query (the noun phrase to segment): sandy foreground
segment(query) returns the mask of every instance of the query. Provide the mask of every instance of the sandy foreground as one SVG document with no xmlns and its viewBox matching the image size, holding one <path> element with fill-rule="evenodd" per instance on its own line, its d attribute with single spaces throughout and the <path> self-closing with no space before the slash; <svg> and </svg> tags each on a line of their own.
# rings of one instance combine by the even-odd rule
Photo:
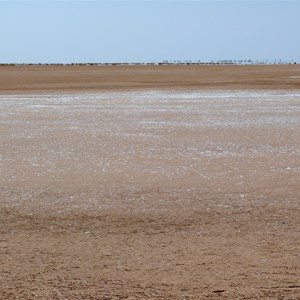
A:
<svg viewBox="0 0 300 300">
<path fill-rule="evenodd" d="M 114 80 L 104 75 L 98 87 L 95 73 L 80 70 L 68 75 L 69 80 L 63 81 L 59 72 L 41 70 L 45 77 L 34 68 L 16 72 L 13 68 L 0 69 L 0 173 L 0 299 L 286 299 L 300 299 L 300 93 L 297 66 L 266 67 L 261 71 L 272 75 L 265 80 L 266 88 L 262 90 L 258 75 L 251 77 L 252 71 L 241 67 L 239 80 L 243 81 L 243 72 L 245 85 L 236 83 L 238 76 L 230 68 L 216 71 L 216 77 L 208 72 L 207 80 L 221 82 L 221 78 L 227 78 L 227 84 L 201 85 L 206 67 L 197 73 L 193 65 L 191 75 L 187 69 L 166 75 L 162 66 L 162 77 L 151 75 L 158 83 L 139 83 L 146 79 L 141 76 L 135 81 L 130 75 Z M 70 84 L 78 74 L 80 88 L 72 90 Z M 173 86 L 168 83 L 161 87 L 162 78 L 171 81 L 177 76 L 178 82 Z M 194 79 L 195 85 L 180 87 L 179 82 Z M 284 82 L 279 76 L 294 77 Z M 93 79 L 88 87 L 88 73 Z M 251 86 L 255 76 L 258 81 Z M 106 82 L 114 82 L 113 88 Z"/>
</svg>

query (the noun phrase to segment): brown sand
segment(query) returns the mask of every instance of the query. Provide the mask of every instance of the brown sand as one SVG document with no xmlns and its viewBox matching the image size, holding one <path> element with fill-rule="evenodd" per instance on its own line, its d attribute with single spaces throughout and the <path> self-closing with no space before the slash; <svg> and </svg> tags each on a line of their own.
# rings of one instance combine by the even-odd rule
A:
<svg viewBox="0 0 300 300">
<path fill-rule="evenodd" d="M 300 65 L 241 66 L 237 65 L 197 65 L 193 66 L 175 65 L 167 66 L 63 66 L 49 67 L 41 66 L 37 67 L 33 66 L 0 67 L 0 92 L 33 91 L 78 91 L 132 89 L 150 88 L 151 89 L 163 88 L 174 89 L 225 89 L 300 89 Z"/>
<path fill-rule="evenodd" d="M 286 79 L 299 73 L 299 66 L 237 67 L 168 67 L 56 68 L 0 68 L 0 112 L 1 158 L 0 210 L 0 299 L 288 299 L 300 299 L 300 105 L 299 86 L 299 79 Z M 223 91 L 235 87 L 244 91 Z M 211 88 L 201 92 L 200 87 Z M 57 90 L 69 92 L 54 94 Z M 127 87 L 127 91 L 115 92 Z M 94 92 L 104 88 L 106 92 Z M 263 87 L 268 91 L 256 90 Z M 164 91 L 154 91 L 162 87 Z"/>
</svg>

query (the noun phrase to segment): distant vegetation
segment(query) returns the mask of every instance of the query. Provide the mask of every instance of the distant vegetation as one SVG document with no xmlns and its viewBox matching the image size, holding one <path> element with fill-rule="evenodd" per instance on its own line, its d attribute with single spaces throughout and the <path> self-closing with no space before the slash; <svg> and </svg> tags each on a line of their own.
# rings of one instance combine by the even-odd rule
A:
<svg viewBox="0 0 300 300">
<path fill-rule="evenodd" d="M 120 63 L 69 63 L 65 64 L 59 63 L 26 63 L 22 64 L 12 63 L 0 63 L 0 66 L 128 66 L 151 65 L 209 65 L 278 65 L 295 64 L 299 64 L 295 61 L 271 60 L 254 60 L 248 59 L 246 60 L 213 60 L 207 61 L 195 60 L 197 61 L 187 60 L 182 61 L 180 60 L 165 60 L 158 62 L 150 62 Z"/>
</svg>

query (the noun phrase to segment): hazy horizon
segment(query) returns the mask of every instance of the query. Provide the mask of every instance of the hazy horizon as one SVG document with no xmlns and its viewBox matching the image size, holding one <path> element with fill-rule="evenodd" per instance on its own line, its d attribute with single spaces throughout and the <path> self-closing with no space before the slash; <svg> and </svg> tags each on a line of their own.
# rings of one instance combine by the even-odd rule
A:
<svg viewBox="0 0 300 300">
<path fill-rule="evenodd" d="M 0 63 L 134 63 L 170 61 L 180 61 L 243 60 L 247 59 L 277 61 L 293 61 L 300 62 L 300 2 L 292 1 L 141 1 L 124 1 L 0 1 L 0 36 L 1 42 Z"/>
</svg>

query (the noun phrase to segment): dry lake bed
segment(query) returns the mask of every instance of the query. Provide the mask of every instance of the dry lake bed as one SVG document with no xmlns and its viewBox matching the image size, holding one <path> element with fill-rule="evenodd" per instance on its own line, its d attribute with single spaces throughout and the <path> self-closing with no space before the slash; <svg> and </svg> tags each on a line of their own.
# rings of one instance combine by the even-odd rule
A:
<svg viewBox="0 0 300 300">
<path fill-rule="evenodd" d="M 230 299 L 300 299 L 300 90 L 185 90 L 160 90 L 77 92 L 0 94 L 0 172 L 0 299 L 201 299 L 205 298 Z"/>
</svg>

